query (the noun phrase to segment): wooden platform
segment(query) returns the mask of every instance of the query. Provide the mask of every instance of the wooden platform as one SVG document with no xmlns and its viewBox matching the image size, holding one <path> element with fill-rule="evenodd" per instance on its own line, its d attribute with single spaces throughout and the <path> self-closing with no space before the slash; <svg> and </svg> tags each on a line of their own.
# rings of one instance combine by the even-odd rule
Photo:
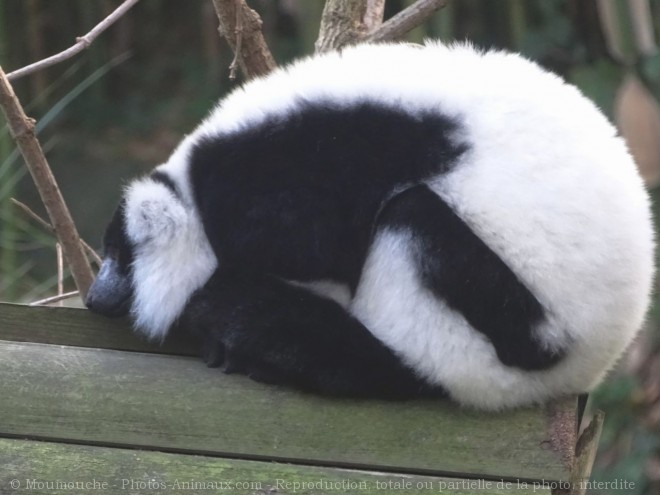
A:
<svg viewBox="0 0 660 495">
<path fill-rule="evenodd" d="M 256 383 L 241 376 L 228 376 L 205 366 L 186 342 L 173 340 L 158 349 L 134 337 L 125 322 L 107 320 L 80 309 L 35 308 L 0 303 L 0 493 L 73 493 L 82 486 L 105 493 L 169 493 L 181 489 L 193 493 L 236 493 L 240 494 L 397 493 L 504 494 L 551 493 L 551 487 L 561 487 L 589 472 L 598 431 L 581 444 L 581 454 L 576 458 L 577 407 L 572 397 L 549 406 L 494 415 L 466 410 L 444 401 L 385 402 L 329 399 Z"/>
</svg>

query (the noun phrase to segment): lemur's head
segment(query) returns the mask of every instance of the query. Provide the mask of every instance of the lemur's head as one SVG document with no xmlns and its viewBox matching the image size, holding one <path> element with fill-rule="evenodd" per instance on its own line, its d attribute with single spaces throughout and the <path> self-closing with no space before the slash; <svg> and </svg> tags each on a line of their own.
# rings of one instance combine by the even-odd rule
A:
<svg viewBox="0 0 660 495">
<path fill-rule="evenodd" d="M 157 171 L 145 178 L 135 181 L 128 187 L 107 228 L 104 237 L 104 259 L 100 270 L 87 296 L 86 305 L 92 311 L 107 316 L 123 316 L 130 313 L 138 330 L 150 338 L 159 339 L 164 338 L 172 324 L 182 312 L 189 297 L 209 279 L 217 264 L 194 206 L 183 201 L 173 181 L 165 173 Z"/>
</svg>

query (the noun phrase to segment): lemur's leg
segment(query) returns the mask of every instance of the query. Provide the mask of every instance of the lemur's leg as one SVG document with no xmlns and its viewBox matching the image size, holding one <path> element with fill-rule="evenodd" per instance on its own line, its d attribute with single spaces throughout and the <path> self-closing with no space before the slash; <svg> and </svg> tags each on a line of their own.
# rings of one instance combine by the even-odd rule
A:
<svg viewBox="0 0 660 495">
<path fill-rule="evenodd" d="M 429 395 L 442 395 L 442 391 L 427 386 L 356 319 L 349 314 L 335 301 L 318 296 L 302 288 L 269 276 L 246 278 L 218 271 L 207 284 L 193 296 L 181 318 L 181 324 L 201 336 L 210 365 L 219 366 L 223 360 L 226 369 L 231 372 L 243 373 L 259 381 L 289 385 L 306 390 L 344 396 L 391 398 L 404 398 Z"/>
<path fill-rule="evenodd" d="M 381 211 L 377 220 L 376 232 L 385 229 L 411 233 L 412 244 L 408 249 L 421 283 L 450 307 L 461 314 L 474 328 L 487 336 L 493 344 L 499 359 L 506 365 L 532 370 L 547 368 L 560 359 L 560 355 L 543 347 L 534 337 L 533 329 L 544 320 L 544 310 L 537 299 L 502 260 L 462 221 L 445 201 L 423 184 L 410 188 L 390 200 Z"/>
</svg>

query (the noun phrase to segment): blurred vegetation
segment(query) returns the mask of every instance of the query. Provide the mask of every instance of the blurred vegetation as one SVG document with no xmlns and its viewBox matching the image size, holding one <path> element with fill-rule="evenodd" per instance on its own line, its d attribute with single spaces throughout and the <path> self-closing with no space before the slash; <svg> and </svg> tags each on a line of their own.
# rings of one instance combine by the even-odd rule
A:
<svg viewBox="0 0 660 495">
<path fill-rule="evenodd" d="M 192 128 L 220 96 L 236 85 L 227 78 L 232 55 L 216 33 L 217 24 L 210 0 L 143 0 L 80 56 L 15 82 L 15 89 L 30 115 L 38 119 L 40 139 L 83 237 L 98 247 L 104 225 L 116 202 L 123 180 L 149 169 L 165 159 L 183 134 Z M 654 42 L 660 28 L 660 0 L 453 0 L 446 9 L 409 35 L 410 42 L 432 37 L 448 40 L 469 40 L 479 46 L 517 50 L 576 84 L 614 120 L 628 141 L 651 188 L 660 183 L 660 114 L 657 103 L 660 92 L 660 56 Z M 656 304 L 648 323 L 648 330 L 616 374 L 593 395 L 593 402 L 608 413 L 594 479 L 602 480 L 624 479 L 635 482 L 635 494 L 660 494 L 660 305 Z M 14 196 L 41 214 L 45 213 L 5 127 L 0 120 L 0 300 L 27 301 L 52 294 L 56 277 L 54 240 L 9 202 Z M 68 47 L 119 4 L 116 0 L 0 0 L 0 64 L 8 72 Z M 248 0 L 262 14 L 265 35 L 279 63 L 312 52 L 323 5 L 323 0 Z M 398 11 L 413 0 L 388 0 L 386 16 Z M 660 193 L 652 190 L 657 214 Z"/>
</svg>

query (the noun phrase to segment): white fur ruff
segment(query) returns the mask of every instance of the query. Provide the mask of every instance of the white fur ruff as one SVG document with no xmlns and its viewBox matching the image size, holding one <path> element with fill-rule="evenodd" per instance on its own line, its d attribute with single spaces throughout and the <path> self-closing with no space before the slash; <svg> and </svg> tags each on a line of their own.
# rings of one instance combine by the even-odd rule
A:
<svg viewBox="0 0 660 495">
<path fill-rule="evenodd" d="M 150 179 L 143 179 L 132 184 L 126 192 L 126 226 L 128 238 L 135 244 L 133 268 L 134 294 L 132 312 L 137 329 L 151 339 L 163 339 L 171 326 L 183 310 L 190 296 L 206 282 L 217 266 L 217 260 L 206 237 L 199 217 L 195 209 L 180 202 L 166 186 Z"/>
</svg>

